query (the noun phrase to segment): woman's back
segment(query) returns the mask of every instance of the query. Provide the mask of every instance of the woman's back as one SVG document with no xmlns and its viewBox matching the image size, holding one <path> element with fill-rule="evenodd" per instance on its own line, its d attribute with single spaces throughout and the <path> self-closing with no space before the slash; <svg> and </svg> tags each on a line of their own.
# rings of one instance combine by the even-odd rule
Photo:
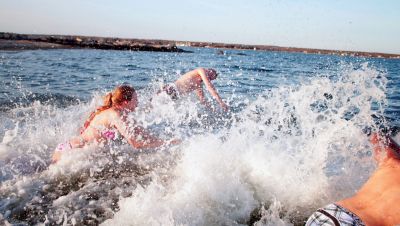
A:
<svg viewBox="0 0 400 226">
<path fill-rule="evenodd" d="M 119 112 L 112 108 L 109 108 L 109 109 L 101 111 L 100 113 L 96 114 L 87 127 L 83 129 L 82 133 L 81 134 L 81 138 L 85 140 L 87 142 L 91 142 L 95 141 L 99 142 L 104 141 L 111 137 L 112 133 L 115 133 L 116 129 L 116 118 L 121 117 Z"/>
</svg>

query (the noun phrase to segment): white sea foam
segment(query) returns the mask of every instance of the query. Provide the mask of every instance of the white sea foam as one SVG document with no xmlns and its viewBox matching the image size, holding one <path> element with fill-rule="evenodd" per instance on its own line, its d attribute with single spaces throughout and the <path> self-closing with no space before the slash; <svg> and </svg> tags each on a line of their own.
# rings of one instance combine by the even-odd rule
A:
<svg viewBox="0 0 400 226">
<path fill-rule="evenodd" d="M 314 208 L 352 194 L 367 177 L 373 166 L 367 139 L 360 130 L 362 126 L 370 124 L 371 104 L 374 101 L 381 103 L 384 99 L 385 80 L 377 79 L 378 73 L 365 65 L 362 69 L 348 73 L 335 82 L 325 78 L 319 78 L 297 87 L 283 87 L 267 92 L 249 105 L 229 128 L 191 138 L 181 146 L 181 156 L 167 183 L 156 175 L 148 186 L 136 188 L 131 197 L 122 199 L 119 203 L 121 209 L 112 219 L 105 221 L 104 225 L 216 225 L 247 224 L 251 211 L 263 205 L 259 225 L 290 225 L 295 217 L 305 218 Z"/>
<path fill-rule="evenodd" d="M 362 127 L 372 124 L 371 115 L 382 110 L 385 99 L 386 80 L 384 75 L 365 65 L 357 70 L 343 69 L 342 74 L 336 78 L 318 77 L 295 86 L 284 86 L 264 92 L 254 100 L 237 100 L 246 106 L 236 113 L 214 116 L 210 115 L 194 101 L 184 99 L 174 103 L 162 96 L 154 98 L 150 112 L 146 111 L 144 106 L 132 115 L 138 122 L 163 137 L 181 137 L 184 141 L 181 145 L 171 148 L 143 153 L 134 152 L 126 143 L 104 147 L 89 146 L 81 150 L 72 150 L 70 155 L 55 165 L 48 167 L 51 154 L 56 144 L 76 134 L 86 115 L 102 100 L 97 94 L 89 104 L 83 103 L 63 109 L 36 103 L 26 108 L 17 108 L 4 115 L 13 123 L 2 128 L 3 142 L 0 148 L 0 180 L 0 212 L 4 218 L 14 222 L 36 223 L 41 222 L 97 224 L 112 225 L 222 225 L 245 224 L 252 220 L 258 225 L 291 225 L 304 219 L 317 207 L 353 194 L 366 179 L 374 167 L 367 138 L 361 131 Z"/>
</svg>

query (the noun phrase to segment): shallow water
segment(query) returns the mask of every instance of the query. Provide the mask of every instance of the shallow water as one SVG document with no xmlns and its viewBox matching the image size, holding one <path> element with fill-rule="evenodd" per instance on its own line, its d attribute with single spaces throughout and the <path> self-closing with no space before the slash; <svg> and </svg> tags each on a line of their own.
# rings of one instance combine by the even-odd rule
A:
<svg viewBox="0 0 400 226">
<path fill-rule="evenodd" d="M 224 55 L 219 55 L 216 49 L 189 49 L 194 53 L 163 53 L 84 50 L 44 50 L 17 52 L 0 52 L 0 138 L 0 221 L 20 224 L 124 225 L 226 225 L 255 223 L 259 225 L 286 225 L 301 224 L 314 209 L 336 200 L 353 194 L 368 177 L 374 167 L 368 139 L 361 130 L 367 126 L 376 127 L 371 115 L 385 116 L 385 125 L 400 125 L 399 60 L 373 59 L 291 53 L 226 50 Z M 178 137 L 185 141 L 180 145 L 159 150 L 137 151 L 122 142 L 105 147 L 90 146 L 73 152 L 58 164 L 50 166 L 50 156 L 56 145 L 76 134 L 90 112 L 101 103 L 101 96 L 108 90 L 124 82 L 131 84 L 139 91 L 140 110 L 130 116 L 163 138 Z M 173 102 L 163 95 L 152 99 L 152 112 L 145 112 L 144 108 L 162 83 L 174 81 L 180 74 L 199 66 L 216 68 L 220 73 L 214 84 L 231 108 L 230 113 L 210 113 L 192 96 Z"/>
</svg>

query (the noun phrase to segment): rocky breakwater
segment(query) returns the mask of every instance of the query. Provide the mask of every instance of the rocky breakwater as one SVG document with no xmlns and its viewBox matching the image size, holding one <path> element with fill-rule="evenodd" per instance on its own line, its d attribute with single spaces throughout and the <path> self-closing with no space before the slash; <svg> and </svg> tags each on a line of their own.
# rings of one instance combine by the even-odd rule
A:
<svg viewBox="0 0 400 226">
<path fill-rule="evenodd" d="M 400 59 L 400 54 L 394 54 L 371 52 L 350 51 L 340 50 L 318 49 L 305 48 L 291 47 L 286 47 L 266 45 L 256 45 L 234 44 L 221 43 L 203 42 L 180 41 L 176 41 L 178 46 L 187 46 L 205 48 L 235 49 L 242 50 L 272 51 L 281 52 L 289 52 L 309 54 L 337 55 L 342 56 L 364 57 L 375 58 L 381 58 Z M 217 53 L 221 55 L 221 52 Z"/>
<path fill-rule="evenodd" d="M 7 50 L 41 49 L 89 48 L 95 49 L 118 50 L 145 51 L 174 52 L 185 52 L 185 51 L 176 47 L 175 42 L 171 41 L 155 40 L 133 39 L 110 38 L 98 37 L 63 35 L 39 35 L 21 34 L 0 32 L 0 49 Z"/>
</svg>

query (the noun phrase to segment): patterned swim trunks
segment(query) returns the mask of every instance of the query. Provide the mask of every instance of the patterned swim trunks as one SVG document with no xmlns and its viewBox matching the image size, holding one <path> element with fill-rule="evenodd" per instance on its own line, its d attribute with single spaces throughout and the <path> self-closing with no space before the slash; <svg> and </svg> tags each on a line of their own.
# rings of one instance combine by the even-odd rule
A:
<svg viewBox="0 0 400 226">
<path fill-rule="evenodd" d="M 361 219 L 355 214 L 348 210 L 343 207 L 336 204 L 329 204 L 323 208 L 319 209 L 310 216 L 305 225 L 308 226 L 319 226 L 323 225 L 330 226 L 365 226 Z"/>
</svg>

